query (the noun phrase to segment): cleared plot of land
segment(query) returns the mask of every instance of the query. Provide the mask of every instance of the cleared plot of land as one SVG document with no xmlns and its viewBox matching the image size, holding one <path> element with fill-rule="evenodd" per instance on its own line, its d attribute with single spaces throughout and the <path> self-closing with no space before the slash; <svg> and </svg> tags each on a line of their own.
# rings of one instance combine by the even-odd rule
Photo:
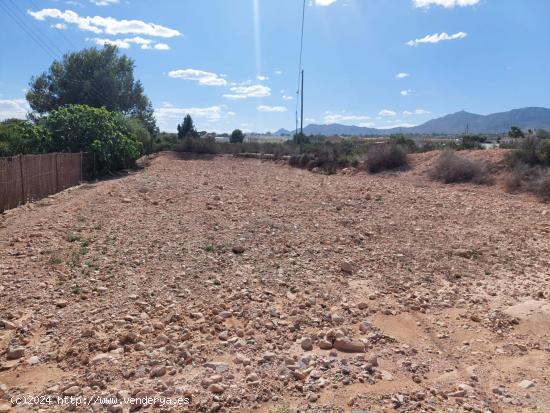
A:
<svg viewBox="0 0 550 413">
<path fill-rule="evenodd" d="M 214 159 L 182 159 L 162 154 L 145 170 L 124 178 L 76 188 L 6 214 L 0 221 L 0 400 L 23 394 L 68 394 L 89 396 L 192 396 L 192 406 L 164 408 L 168 411 L 285 411 L 284 407 L 309 411 L 434 411 L 515 412 L 550 411 L 550 290 L 550 207 L 526 196 L 510 196 L 497 187 L 446 186 L 428 181 L 421 170 L 433 160 L 428 154 L 417 157 L 412 172 L 373 177 L 364 174 L 325 176 L 269 162 L 218 157 Z M 47 410 L 67 410 L 56 405 Z"/>
</svg>

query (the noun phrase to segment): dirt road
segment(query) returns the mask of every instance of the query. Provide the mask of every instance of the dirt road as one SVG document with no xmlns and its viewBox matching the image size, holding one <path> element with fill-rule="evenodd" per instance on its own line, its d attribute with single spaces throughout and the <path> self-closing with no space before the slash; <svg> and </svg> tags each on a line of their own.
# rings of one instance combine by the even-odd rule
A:
<svg viewBox="0 0 550 413">
<path fill-rule="evenodd" d="M 414 171 L 375 177 L 364 174 L 324 176 L 270 162 L 220 157 L 212 159 L 179 159 L 168 153 L 155 158 L 148 168 L 124 178 L 82 186 L 10 212 L 0 218 L 0 411 L 125 411 L 139 407 L 133 397 L 157 396 L 161 411 L 345 412 L 350 411 L 465 412 L 550 412 L 550 207 L 527 196 L 511 196 L 496 187 L 448 186 L 431 182 L 420 172 L 426 155 L 419 157 Z M 57 398 L 48 406 L 9 406 L 13 396 L 112 397 L 89 406 L 59 405 Z M 168 405 L 167 399 L 190 398 L 192 405 Z"/>
</svg>

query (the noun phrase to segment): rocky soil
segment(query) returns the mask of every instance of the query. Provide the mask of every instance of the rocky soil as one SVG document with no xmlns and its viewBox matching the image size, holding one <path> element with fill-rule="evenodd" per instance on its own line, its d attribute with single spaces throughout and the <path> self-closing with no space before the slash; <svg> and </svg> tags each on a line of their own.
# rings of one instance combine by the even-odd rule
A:
<svg viewBox="0 0 550 413">
<path fill-rule="evenodd" d="M 267 161 L 224 157 L 183 159 L 165 153 L 153 159 L 149 168 L 119 179 L 84 185 L 9 212 L 0 216 L 0 411 L 81 411 L 306 412 L 550 412 L 550 206 L 525 195 L 508 195 L 498 188 L 440 184 L 429 181 L 421 170 L 430 155 L 419 155 L 413 171 L 375 176 L 349 171 L 329 177 Z M 16 405 L 9 400 L 20 395 L 49 395 L 122 398 L 131 396 L 186 397 L 192 401 L 188 406 L 144 406 L 128 403 L 77 405 Z"/>
</svg>

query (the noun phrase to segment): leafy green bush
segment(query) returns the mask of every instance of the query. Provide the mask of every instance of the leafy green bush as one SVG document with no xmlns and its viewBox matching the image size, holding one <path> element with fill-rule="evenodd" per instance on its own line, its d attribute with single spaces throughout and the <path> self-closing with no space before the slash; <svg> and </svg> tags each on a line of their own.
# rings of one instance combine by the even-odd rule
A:
<svg viewBox="0 0 550 413">
<path fill-rule="evenodd" d="M 400 134 L 396 135 L 391 135 L 390 138 L 390 143 L 401 146 L 407 150 L 407 152 L 411 153 L 415 152 L 419 149 L 418 148 L 415 141 L 412 139 L 408 138 L 404 135 Z"/>
<path fill-rule="evenodd" d="M 135 117 L 129 117 L 125 119 L 126 127 L 131 137 L 141 142 L 146 153 L 151 153 L 153 149 L 153 139 L 151 134 L 148 129 L 146 124 L 139 118 Z"/>
<path fill-rule="evenodd" d="M 0 156 L 14 156 L 20 154 L 32 154 L 41 153 L 44 151 L 48 137 L 46 131 L 42 128 L 24 120 L 10 119 L 0 123 Z"/>
<path fill-rule="evenodd" d="M 430 171 L 430 175 L 433 179 L 447 183 L 457 183 L 472 182 L 478 184 L 491 184 L 493 181 L 489 171 L 486 165 L 478 161 L 470 160 L 459 156 L 453 151 L 448 150 L 442 153 L 434 166 Z"/>
<path fill-rule="evenodd" d="M 407 154 L 405 150 L 402 146 L 390 143 L 384 143 L 371 146 L 368 151 L 366 157 L 366 164 L 367 170 L 371 173 L 378 173 L 387 170 L 391 170 L 408 166 L 408 161 Z"/>
<path fill-rule="evenodd" d="M 117 113 L 110 112 L 103 108 L 94 108 L 84 105 L 67 105 L 50 113 L 43 121 L 44 127 L 48 130 L 50 138 L 48 145 L 48 152 L 93 152 L 95 156 L 96 167 L 100 173 L 112 172 L 132 166 L 141 154 L 143 147 L 142 143 L 132 136 L 128 129 L 123 116 Z"/>
</svg>

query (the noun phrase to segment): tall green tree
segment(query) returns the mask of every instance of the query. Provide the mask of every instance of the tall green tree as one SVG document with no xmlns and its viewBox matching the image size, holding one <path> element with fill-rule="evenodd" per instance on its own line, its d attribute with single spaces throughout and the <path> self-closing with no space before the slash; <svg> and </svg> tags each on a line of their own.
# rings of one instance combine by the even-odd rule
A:
<svg viewBox="0 0 550 413">
<path fill-rule="evenodd" d="M 232 133 L 230 137 L 230 143 L 242 143 L 244 140 L 245 135 L 244 134 L 240 129 L 235 129 Z"/>
<path fill-rule="evenodd" d="M 524 138 L 525 136 L 523 132 L 519 127 L 513 126 L 512 126 L 508 134 L 512 138 Z"/>
<path fill-rule="evenodd" d="M 135 64 L 133 60 L 124 55 L 120 55 L 117 48 L 111 45 L 107 45 L 101 49 L 90 48 L 75 52 L 66 54 L 61 61 L 55 60 L 47 71 L 31 79 L 29 90 L 26 97 L 32 109 L 39 114 L 47 113 L 69 104 L 80 104 L 98 108 L 104 107 L 108 110 L 139 118 L 145 123 L 150 133 L 155 135 L 158 131 L 154 115 L 154 111 L 150 101 L 144 93 L 143 85 L 134 79 L 134 72 Z"/>
<path fill-rule="evenodd" d="M 181 124 L 177 126 L 178 135 L 178 139 L 193 138 L 197 137 L 198 135 L 191 117 L 188 113 Z"/>
</svg>

